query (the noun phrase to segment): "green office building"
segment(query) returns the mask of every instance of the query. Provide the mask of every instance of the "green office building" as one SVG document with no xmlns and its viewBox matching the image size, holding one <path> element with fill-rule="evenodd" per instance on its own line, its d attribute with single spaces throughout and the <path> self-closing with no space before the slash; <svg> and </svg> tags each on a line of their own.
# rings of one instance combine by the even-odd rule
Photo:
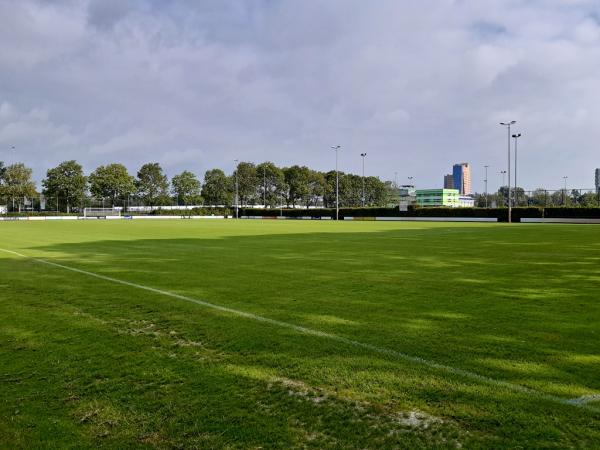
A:
<svg viewBox="0 0 600 450">
<path fill-rule="evenodd" d="M 460 194 L 458 189 L 422 189 L 416 191 L 416 198 L 417 204 L 421 207 L 458 207 L 462 206 L 460 200 Z"/>
</svg>

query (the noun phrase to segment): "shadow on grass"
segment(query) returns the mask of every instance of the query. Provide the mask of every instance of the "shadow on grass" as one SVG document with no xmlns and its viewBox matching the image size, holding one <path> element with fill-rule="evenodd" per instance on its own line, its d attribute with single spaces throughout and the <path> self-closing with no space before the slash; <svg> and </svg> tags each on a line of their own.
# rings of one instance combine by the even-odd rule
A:
<svg viewBox="0 0 600 450">
<path fill-rule="evenodd" d="M 599 270 L 594 264 L 580 264 L 595 256 L 593 247 L 581 246 L 581 235 L 574 237 L 555 229 L 536 242 L 540 230 L 478 229 L 438 228 L 357 233 L 309 233 L 201 238 L 116 240 L 42 246 L 29 249 L 52 261 L 280 320 L 337 334 L 566 397 L 583 395 L 600 388 L 597 363 L 599 338 L 596 333 L 600 312 L 595 295 Z M 250 402 L 238 401 L 235 411 L 257 409 L 250 416 L 259 415 L 261 400 L 275 417 L 287 411 L 304 425 L 266 421 L 282 433 L 276 440 L 284 446 L 305 427 L 318 435 L 325 430 L 312 422 L 320 397 L 328 398 L 318 416 L 339 416 L 345 426 L 357 420 L 365 425 L 350 442 L 369 443 L 374 437 L 368 417 L 377 408 L 381 422 L 392 411 L 418 409 L 463 425 L 468 430 L 505 442 L 524 442 L 537 433 L 552 441 L 576 442 L 576 430 L 584 440 L 593 434 L 579 412 L 500 390 L 334 343 L 241 319 L 166 298 L 47 267 L 38 268 L 30 260 L 0 260 L 4 273 L 10 273 L 21 296 L 47 290 L 51 299 L 38 298 L 32 306 L 40 315 L 52 317 L 57 304 L 66 308 L 62 338 L 52 334 L 57 344 L 69 340 L 69 308 L 78 310 L 91 330 L 79 333 L 96 352 L 101 373 L 103 348 L 93 346 L 94 335 L 114 355 L 129 355 L 132 338 L 144 341 L 134 365 L 148 363 L 148 352 L 159 351 L 161 364 L 151 363 L 153 378 L 163 365 L 171 371 L 180 349 L 185 355 L 183 366 L 177 369 L 188 394 L 194 398 L 193 380 L 207 376 L 205 388 L 222 383 L 228 392 L 217 390 L 207 405 L 208 411 L 223 411 L 210 403 L 225 395 L 228 399 L 248 396 Z M 30 343 L 31 324 L 3 329 L 7 336 Z M 201 342 L 201 351 L 190 343 L 183 351 L 171 342 L 171 330 L 185 342 Z M 565 420 L 560 426 L 537 414 L 538 407 Z M 352 401 L 368 403 L 367 413 L 358 415 Z M 213 371 L 210 377 L 196 366 L 207 362 Z M 259 431 L 256 442 L 242 434 L 238 438 L 253 444 L 265 438 Z M 329 433 L 339 446 L 344 432 Z M 426 442 L 431 436 L 421 430 L 415 434 Z M 448 424 L 445 440 L 453 433 L 461 434 Z M 238 393 L 231 387 L 242 383 Z M 287 405 L 298 400 L 302 406 Z M 173 344 L 178 351 L 168 353 Z"/>
</svg>

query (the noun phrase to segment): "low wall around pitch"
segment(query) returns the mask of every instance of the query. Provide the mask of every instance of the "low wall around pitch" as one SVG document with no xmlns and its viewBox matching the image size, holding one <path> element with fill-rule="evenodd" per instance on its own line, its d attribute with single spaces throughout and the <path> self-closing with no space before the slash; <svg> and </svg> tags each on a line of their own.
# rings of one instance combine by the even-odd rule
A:
<svg viewBox="0 0 600 450">
<path fill-rule="evenodd" d="M 8 216 L 0 217 L 0 221 L 43 221 L 50 220 L 54 221 L 59 220 L 125 220 L 170 220 L 193 219 L 224 219 L 228 217 L 224 216 L 167 216 L 169 215 L 162 216 L 158 215 L 154 216 L 134 216 L 125 215 L 123 216 L 106 216 L 94 217 L 72 216 Z"/>
<path fill-rule="evenodd" d="M 480 217 L 369 217 L 357 216 L 355 217 L 347 216 L 345 217 L 341 217 L 340 220 L 347 221 L 398 221 L 421 222 L 433 221 L 434 222 L 498 222 L 498 218 Z M 275 219 L 288 220 L 335 220 L 328 216 L 240 216 L 241 219 L 246 219 L 269 220 Z"/>
<path fill-rule="evenodd" d="M 486 217 L 428 217 L 422 216 L 420 217 L 376 217 L 375 220 L 380 221 L 396 221 L 419 222 L 493 222 L 498 222 L 498 218 Z"/>
<path fill-rule="evenodd" d="M 521 223 L 543 223 L 576 224 L 600 224 L 600 219 L 571 218 L 521 218 Z"/>
<path fill-rule="evenodd" d="M 68 216 L 0 216 L 0 221 L 35 221 L 80 220 L 181 220 L 185 219 L 202 220 L 221 219 L 234 218 L 231 216 L 191 216 L 169 215 L 133 215 L 97 217 Z M 465 222 L 488 223 L 495 223 L 499 221 L 497 218 L 487 217 L 351 217 L 348 216 L 339 218 L 340 220 L 349 221 L 368 221 L 421 222 Z M 578 224 L 600 224 L 600 219 L 596 218 L 520 218 L 521 223 Z M 328 216 L 299 216 L 295 217 L 287 216 L 240 216 L 240 219 L 279 220 L 334 220 Z"/>
<path fill-rule="evenodd" d="M 321 217 L 323 216 L 240 216 L 240 219 L 247 219 L 270 220 L 331 220 L 331 218 L 327 216 Z"/>
</svg>

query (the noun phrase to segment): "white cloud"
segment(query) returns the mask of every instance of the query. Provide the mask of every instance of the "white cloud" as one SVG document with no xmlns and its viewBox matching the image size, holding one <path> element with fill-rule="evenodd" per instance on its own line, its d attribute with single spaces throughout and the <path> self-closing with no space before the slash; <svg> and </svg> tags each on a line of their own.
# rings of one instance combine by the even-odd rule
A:
<svg viewBox="0 0 600 450">
<path fill-rule="evenodd" d="M 214 165 L 230 170 L 234 158 L 258 161 L 269 159 L 281 164 L 307 164 L 327 171 L 334 161 L 328 147 L 336 142 L 345 146 L 339 165 L 346 170 L 358 170 L 361 151 L 369 151 L 369 170 L 389 179 L 396 173 L 414 176 L 422 186 L 438 186 L 452 162 L 467 160 L 474 165 L 475 186 L 481 188 L 482 165 L 491 164 L 497 172 L 504 168 L 505 135 L 496 122 L 514 117 L 523 133 L 521 177 L 527 187 L 556 186 L 564 175 L 591 185 L 590 168 L 600 164 L 596 145 L 600 136 L 595 120 L 600 112 L 600 92 L 595 75 L 600 72 L 600 35 L 598 2 L 550 0 L 487 0 L 475 1 L 429 0 L 363 2 L 358 0 L 329 0 L 325 2 L 261 1 L 156 2 L 151 0 L 19 1 L 0 0 L 0 16 L 5 18 L 0 34 L 0 145 L 18 145 L 20 157 L 42 177 L 49 164 L 76 157 L 89 170 L 113 160 L 122 161 L 133 171 L 146 161 L 160 161 L 171 174 L 187 168 L 200 173 Z"/>
</svg>

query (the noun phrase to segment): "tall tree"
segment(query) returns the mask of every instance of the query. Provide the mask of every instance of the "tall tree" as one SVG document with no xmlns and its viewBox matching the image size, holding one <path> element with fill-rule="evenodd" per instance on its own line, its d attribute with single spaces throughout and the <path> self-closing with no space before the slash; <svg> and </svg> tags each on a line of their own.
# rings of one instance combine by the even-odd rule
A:
<svg viewBox="0 0 600 450">
<path fill-rule="evenodd" d="M 325 175 L 319 171 L 310 170 L 308 177 L 308 191 L 305 203 L 306 207 L 313 206 L 317 206 L 319 202 L 323 199 L 324 195 L 325 195 L 326 183 Z"/>
<path fill-rule="evenodd" d="M 581 206 L 586 207 L 595 207 L 600 206 L 600 195 L 597 194 L 599 193 L 590 192 L 586 192 L 580 196 L 578 202 Z"/>
<path fill-rule="evenodd" d="M 361 205 L 362 193 L 362 179 L 360 176 L 352 174 L 345 174 L 340 177 L 340 206 L 349 207 L 357 207 Z"/>
<path fill-rule="evenodd" d="M 138 194 L 144 201 L 147 206 L 155 206 L 160 198 L 162 201 L 168 194 L 169 183 L 167 177 L 164 173 L 159 163 L 147 163 L 141 167 L 137 174 L 136 186 Z"/>
<path fill-rule="evenodd" d="M 389 180 L 384 182 L 385 196 L 385 202 L 384 206 L 393 207 L 398 206 L 400 201 L 399 189 L 394 181 Z"/>
<path fill-rule="evenodd" d="M 511 205 L 514 206 L 521 205 L 521 204 L 525 198 L 525 192 L 523 188 L 517 187 L 516 191 L 512 186 L 510 193 L 511 197 Z M 508 200 L 509 190 L 508 186 L 501 186 L 497 192 L 498 202 L 498 206 L 508 206 Z"/>
<path fill-rule="evenodd" d="M 560 189 L 553 192 L 550 197 L 550 201 L 548 205 L 549 206 L 566 206 L 568 202 L 567 194 L 565 190 L 564 189 Z"/>
<path fill-rule="evenodd" d="M 539 206 L 545 206 L 549 203 L 550 199 L 550 195 L 547 190 L 542 188 L 538 188 L 533 191 L 529 199 L 532 205 Z"/>
<path fill-rule="evenodd" d="M 233 175 L 234 188 L 235 190 L 235 184 L 236 176 L 237 174 L 238 192 L 239 198 L 238 200 L 241 206 L 243 206 L 252 203 L 256 200 L 257 192 L 259 185 L 259 179 L 257 175 L 256 167 L 253 163 L 245 162 L 240 162 L 237 167 Z"/>
<path fill-rule="evenodd" d="M 134 181 L 134 177 L 130 175 L 125 167 L 121 164 L 110 164 L 106 166 L 101 166 L 91 173 L 89 177 L 90 193 L 96 197 L 103 198 L 109 198 L 113 206 L 118 203 L 123 201 L 129 195 L 135 192 L 136 188 Z"/>
<path fill-rule="evenodd" d="M 302 166 L 303 167 L 296 165 L 283 169 L 286 184 L 288 185 L 288 203 L 295 207 L 297 203 L 300 203 L 308 197 L 309 193 L 309 182 L 310 170 L 309 168 Z"/>
<path fill-rule="evenodd" d="M 73 160 L 60 163 L 57 167 L 48 170 L 45 178 L 42 182 L 43 188 L 43 192 L 46 197 L 54 197 L 61 211 L 69 212 L 71 206 L 76 206 L 81 205 L 86 193 L 87 185 L 87 179 L 84 175 L 82 166 Z"/>
<path fill-rule="evenodd" d="M 201 184 L 196 175 L 189 171 L 185 171 L 180 174 L 173 177 L 171 182 L 173 194 L 176 196 L 179 204 L 183 203 L 184 205 L 188 205 L 198 200 L 201 189 Z"/>
<path fill-rule="evenodd" d="M 13 205 L 17 205 L 20 212 L 22 207 L 27 202 L 32 201 L 37 194 L 35 187 L 35 184 L 32 179 L 32 169 L 28 168 L 22 163 L 15 163 L 5 168 L 3 172 L 3 182 L 1 195 L 8 197 L 8 199 Z"/>
<path fill-rule="evenodd" d="M 498 205 L 499 207 L 503 207 L 508 206 L 508 186 L 501 186 L 498 190 L 497 195 L 498 201 Z"/>
<path fill-rule="evenodd" d="M 271 162 L 265 162 L 256 166 L 257 177 L 259 184 L 258 193 L 260 198 L 256 201 L 267 204 L 264 206 L 275 207 L 281 205 L 281 192 L 283 191 L 285 182 L 283 171 Z"/>
<path fill-rule="evenodd" d="M 333 208 L 336 204 L 336 171 L 332 170 L 324 174 L 325 180 L 325 189 L 323 199 L 324 206 L 328 208 Z M 339 172 L 340 181 L 343 176 L 343 172 Z"/>
<path fill-rule="evenodd" d="M 232 195 L 231 194 L 232 189 L 230 180 L 221 169 L 212 169 L 207 171 L 204 176 L 204 183 L 202 186 L 201 194 L 205 202 L 212 206 L 221 205 L 227 205 L 231 204 Z"/>
<path fill-rule="evenodd" d="M 378 206 L 382 207 L 387 205 L 388 201 L 388 195 L 387 191 L 386 184 L 377 177 L 373 176 L 365 177 L 365 205 L 370 206 Z"/>
<path fill-rule="evenodd" d="M 1 198 L 6 195 L 3 188 L 5 182 L 4 180 L 4 176 L 6 171 L 6 167 L 4 164 L 4 162 L 0 161 L 0 205 L 4 205 L 4 203 L 8 200 L 4 198 Z"/>
</svg>

